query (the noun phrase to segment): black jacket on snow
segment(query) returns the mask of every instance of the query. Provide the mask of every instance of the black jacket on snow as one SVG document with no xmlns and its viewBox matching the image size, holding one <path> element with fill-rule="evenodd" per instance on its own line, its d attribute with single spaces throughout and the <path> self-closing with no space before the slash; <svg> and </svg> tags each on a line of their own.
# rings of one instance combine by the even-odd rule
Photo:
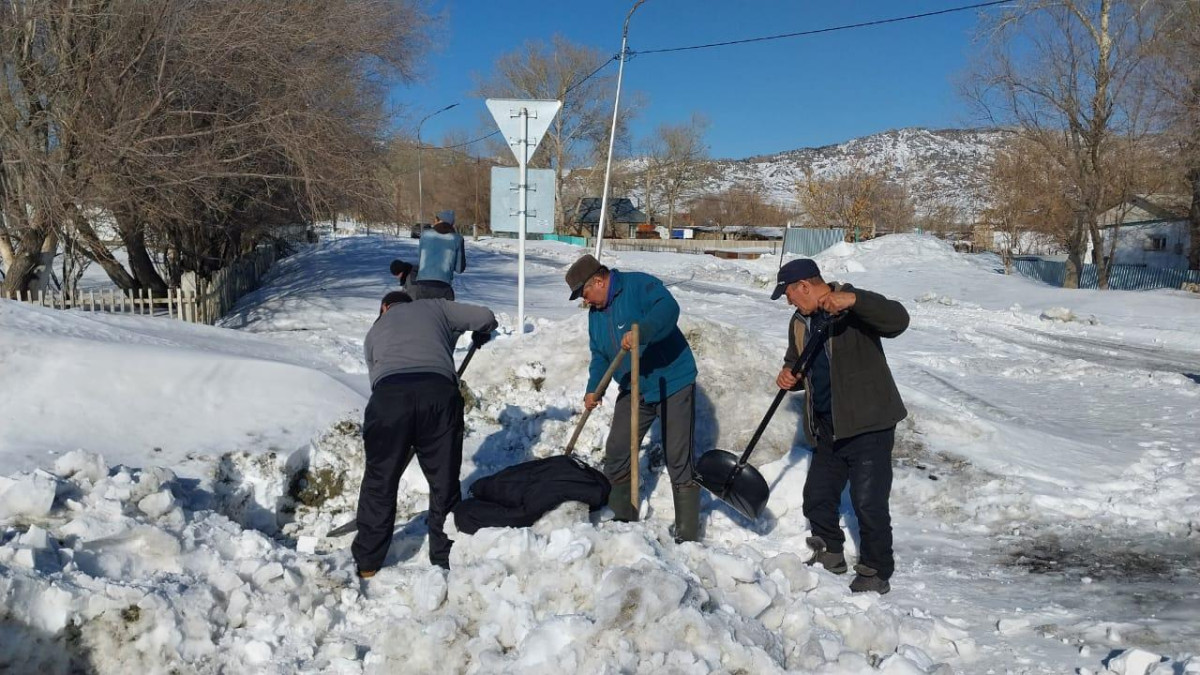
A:
<svg viewBox="0 0 1200 675">
<path fill-rule="evenodd" d="M 854 293 L 856 297 L 855 305 L 833 321 L 825 348 L 830 362 L 833 431 L 835 439 L 844 439 L 864 433 L 890 428 L 906 417 L 907 413 L 887 363 L 880 338 L 893 338 L 904 332 L 909 324 L 909 315 L 902 304 L 873 292 L 857 289 L 848 284 L 832 284 L 833 290 Z M 791 319 L 788 348 L 784 363 L 786 367 L 793 367 L 805 343 L 807 326 L 803 316 L 797 311 Z M 805 429 L 809 443 L 815 447 L 816 424 L 810 395 L 806 400 Z M 794 390 L 800 390 L 810 386 L 805 377 Z"/>
<path fill-rule="evenodd" d="M 559 455 L 511 466 L 491 476 L 480 479 L 473 484 L 470 490 L 472 497 L 461 502 L 454 508 L 455 526 L 461 532 L 472 534 L 482 527 L 527 527 L 533 525 L 541 516 L 567 501 L 583 502 L 593 509 L 601 507 L 607 503 L 611 485 L 602 473 L 574 457 Z"/>
</svg>

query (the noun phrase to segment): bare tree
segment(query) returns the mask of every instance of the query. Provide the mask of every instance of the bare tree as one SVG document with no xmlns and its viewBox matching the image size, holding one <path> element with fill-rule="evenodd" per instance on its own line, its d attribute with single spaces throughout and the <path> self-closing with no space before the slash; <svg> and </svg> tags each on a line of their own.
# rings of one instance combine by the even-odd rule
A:
<svg viewBox="0 0 1200 675">
<path fill-rule="evenodd" d="M 693 199 L 687 203 L 688 215 L 694 223 L 718 228 L 718 232 L 724 233 L 728 227 L 741 225 L 758 226 L 784 226 L 790 218 L 791 214 L 787 209 L 771 202 L 767 199 L 761 187 L 756 183 L 743 183 L 717 193 L 704 195 Z"/>
<path fill-rule="evenodd" d="M 914 215 L 913 223 L 914 227 L 919 227 L 925 233 L 941 238 L 948 238 L 962 232 L 967 221 L 966 209 L 953 198 L 940 195 L 932 195 L 922 198 L 920 203 L 913 203 L 914 212 L 920 215 Z"/>
<path fill-rule="evenodd" d="M 1109 148 L 1115 137 L 1143 138 L 1151 117 L 1144 112 L 1149 102 L 1144 78 L 1146 45 L 1152 32 L 1145 3 L 1131 0 L 1021 0 L 985 29 L 990 45 L 974 75 L 970 96 L 993 121 L 1016 125 L 1024 137 L 1040 145 L 1062 174 L 1072 212 L 1066 246 L 1068 253 L 1066 286 L 1077 288 L 1089 239 L 1094 243 L 1092 264 L 1104 266 L 1097 218 L 1112 197 L 1106 190 L 1110 183 Z"/>
<path fill-rule="evenodd" d="M 1155 40 L 1151 50 L 1155 65 L 1154 83 L 1165 104 L 1162 111 L 1168 137 L 1173 145 L 1177 162 L 1186 181 L 1191 197 L 1189 220 L 1190 248 L 1188 252 L 1189 268 L 1200 271 L 1200 4 L 1194 0 L 1161 0 L 1155 6 L 1158 20 Z"/>
<path fill-rule="evenodd" d="M 903 231 L 910 228 L 914 215 L 912 204 L 902 186 L 889 183 L 884 172 L 870 169 L 858 162 L 846 169 L 828 177 L 818 177 L 811 168 L 805 170 L 805 177 L 797 186 L 798 198 L 811 225 L 820 228 L 845 227 L 856 237 L 873 238 L 883 229 L 889 231 Z"/>
<path fill-rule="evenodd" d="M 1065 197 L 1061 174 L 1044 146 L 1019 136 L 1013 138 L 995 154 L 988 167 L 988 205 L 981 214 L 983 222 L 993 234 L 999 235 L 996 243 L 1007 272 L 1011 273 L 1013 256 L 1023 252 L 1029 239 L 1037 233 L 1046 233 L 1064 245 L 1070 242 L 1073 234 L 1070 218 L 1071 206 Z"/>
<path fill-rule="evenodd" d="M 386 197 L 372 166 L 380 161 L 387 79 L 411 77 L 427 19 L 414 0 L 296 0 L 283 11 L 271 0 L 218 3 L 171 0 L 148 4 L 137 0 L 30 1 L 0 5 L 0 54 L 5 72 L 18 75 L 0 94 L 0 246 L 9 268 L 3 290 L 24 289 L 40 251 L 52 235 L 79 244 L 121 288 L 163 289 L 186 270 L 206 274 L 255 245 L 272 227 Z M 108 250 L 113 236 L 126 248 L 128 270 Z"/>
<path fill-rule="evenodd" d="M 645 170 L 647 174 L 647 194 L 653 194 L 665 204 L 667 215 L 667 228 L 672 227 L 675 213 L 682 205 L 685 199 L 712 174 L 712 166 L 708 159 L 708 147 L 704 140 L 709 124 L 708 120 L 698 113 L 692 115 L 687 122 L 675 125 L 667 124 L 660 125 L 649 142 Z"/>
</svg>

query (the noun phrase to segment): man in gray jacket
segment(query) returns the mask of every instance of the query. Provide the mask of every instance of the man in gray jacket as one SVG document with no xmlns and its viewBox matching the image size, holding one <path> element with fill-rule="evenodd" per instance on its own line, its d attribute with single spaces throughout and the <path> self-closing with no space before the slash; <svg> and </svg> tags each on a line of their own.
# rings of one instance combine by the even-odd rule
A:
<svg viewBox="0 0 1200 675">
<path fill-rule="evenodd" d="M 492 311 L 484 307 L 437 299 L 415 302 L 404 292 L 392 291 L 383 298 L 380 316 L 366 336 L 364 348 L 372 389 L 363 422 L 366 460 L 357 509 L 357 534 L 351 548 L 360 578 L 371 578 L 384 563 L 394 532 L 398 483 L 414 453 L 429 484 L 430 500 L 427 520 L 430 543 L 431 562 L 448 569 L 451 544 L 443 529 L 446 516 L 461 499 L 459 476 L 461 470 L 464 410 L 452 354 L 458 334 L 470 330 L 476 346 L 485 344 L 498 324 Z"/>
</svg>

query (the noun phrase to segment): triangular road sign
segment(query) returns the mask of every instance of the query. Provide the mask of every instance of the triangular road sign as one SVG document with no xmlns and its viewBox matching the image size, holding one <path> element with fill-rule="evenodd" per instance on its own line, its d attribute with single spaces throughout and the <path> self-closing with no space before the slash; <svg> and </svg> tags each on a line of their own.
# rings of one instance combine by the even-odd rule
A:
<svg viewBox="0 0 1200 675">
<path fill-rule="evenodd" d="M 552 100 L 487 99 L 486 104 L 519 164 L 523 164 L 528 157 L 532 157 L 539 143 L 562 105 L 560 101 Z M 528 138 L 524 141 L 528 144 L 527 154 L 523 154 L 522 139 L 525 133 L 525 122 L 521 111 L 526 111 L 528 118 Z"/>
</svg>

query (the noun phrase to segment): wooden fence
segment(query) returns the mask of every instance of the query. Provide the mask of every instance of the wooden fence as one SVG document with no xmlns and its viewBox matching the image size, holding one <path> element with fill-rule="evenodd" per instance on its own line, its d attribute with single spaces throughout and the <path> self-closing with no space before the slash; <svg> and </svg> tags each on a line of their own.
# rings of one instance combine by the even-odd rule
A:
<svg viewBox="0 0 1200 675">
<path fill-rule="evenodd" d="M 139 315 L 164 316 L 194 322 L 198 321 L 198 299 L 195 293 L 172 288 L 165 294 L 157 294 L 147 289 L 138 289 L 127 293 L 117 289 L 78 290 L 73 293 L 66 293 L 58 291 L 10 292 L 4 298 L 50 308 Z"/>
<path fill-rule="evenodd" d="M 164 294 L 145 289 L 137 289 L 126 292 L 118 289 L 78 290 L 74 292 L 46 291 L 10 293 L 3 298 L 51 308 L 151 316 L 162 316 L 197 323 L 213 324 L 233 307 L 238 299 L 258 287 L 262 278 L 279 257 L 278 249 L 273 244 L 261 245 L 252 253 L 237 260 L 213 274 L 210 279 L 197 279 L 194 273 L 184 275 L 183 288 L 171 288 Z"/>
<path fill-rule="evenodd" d="M 231 310 L 240 298 L 257 288 L 262 278 L 278 258 L 277 246 L 266 244 L 258 246 L 253 253 L 242 257 L 216 272 L 208 280 L 196 279 L 194 274 L 184 275 L 184 290 L 194 290 L 197 300 L 198 317 L 196 321 L 208 324 L 212 324 Z"/>
</svg>

